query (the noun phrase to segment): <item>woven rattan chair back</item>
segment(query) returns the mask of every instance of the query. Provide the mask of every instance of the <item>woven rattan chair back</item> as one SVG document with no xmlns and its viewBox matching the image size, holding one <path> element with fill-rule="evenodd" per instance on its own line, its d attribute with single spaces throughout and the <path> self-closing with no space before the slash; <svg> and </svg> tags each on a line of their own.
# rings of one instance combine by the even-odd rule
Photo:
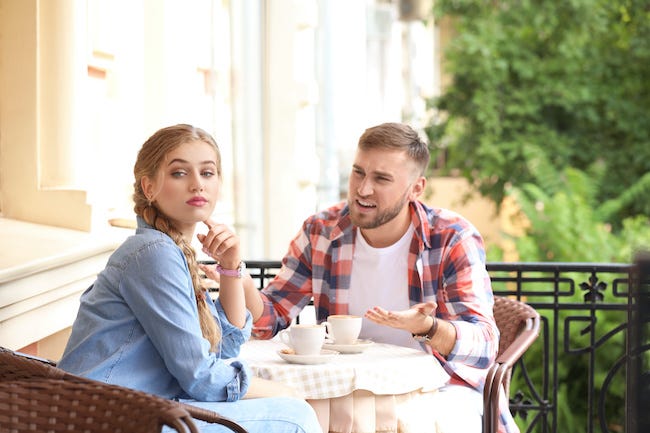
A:
<svg viewBox="0 0 650 433">
<path fill-rule="evenodd" d="M 192 431 L 199 432 L 194 426 L 189 413 L 171 401 L 133 390 L 101 383 L 79 382 L 60 379 L 41 379 L 35 380 L 13 380 L 0 383 L 0 426 L 7 431 L 18 433 L 26 432 L 129 433 L 143 433 L 160 432 L 165 424 L 181 433 Z"/>
<path fill-rule="evenodd" d="M 7 430 L 13 433 L 32 432 L 109 432 L 159 432 L 164 424 L 181 432 L 199 433 L 192 418 L 222 425 L 237 433 L 248 433 L 246 429 L 235 421 L 209 410 L 169 400 L 150 394 L 81 377 L 59 369 L 53 361 L 24 354 L 0 347 L 0 427 L 13 426 Z M 85 406 L 74 410 L 74 405 Z M 142 427 L 134 428 L 133 422 Z M 80 423 L 80 419 L 88 420 Z"/>
<path fill-rule="evenodd" d="M 39 358 L 24 354 L 20 354 L 6 348 L 0 347 L 0 380 L 5 381 L 28 379 L 36 377 L 49 378 L 57 378 L 61 379 L 68 373 L 56 367 L 54 362 L 43 358 Z"/>
<path fill-rule="evenodd" d="M 498 427 L 499 393 L 502 389 L 506 397 L 509 397 L 512 368 L 539 335 L 540 321 L 540 314 L 533 308 L 524 302 L 507 297 L 495 296 L 493 313 L 500 335 L 499 348 L 496 360 L 488 372 L 484 392 L 484 406 L 483 427 L 484 433 L 496 432 Z"/>
</svg>

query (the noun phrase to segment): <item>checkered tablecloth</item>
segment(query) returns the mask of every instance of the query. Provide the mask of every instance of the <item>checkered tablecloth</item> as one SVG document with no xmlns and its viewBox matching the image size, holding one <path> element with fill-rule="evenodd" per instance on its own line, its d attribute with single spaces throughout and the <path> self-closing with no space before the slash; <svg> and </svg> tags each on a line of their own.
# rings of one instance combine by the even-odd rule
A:
<svg viewBox="0 0 650 433">
<path fill-rule="evenodd" d="M 433 356 L 414 349 L 386 344 L 375 343 L 359 354 L 338 354 L 329 363 L 312 365 L 293 364 L 284 361 L 277 352 L 288 347 L 276 339 L 272 340 L 251 340 L 243 345 L 240 356 L 249 364 L 254 374 L 260 377 L 286 383 L 303 392 L 306 399 L 322 399 L 344 396 L 356 390 L 366 390 L 378 395 L 402 394 L 417 390 L 428 391 L 437 389 L 448 381 L 449 377 Z"/>
</svg>

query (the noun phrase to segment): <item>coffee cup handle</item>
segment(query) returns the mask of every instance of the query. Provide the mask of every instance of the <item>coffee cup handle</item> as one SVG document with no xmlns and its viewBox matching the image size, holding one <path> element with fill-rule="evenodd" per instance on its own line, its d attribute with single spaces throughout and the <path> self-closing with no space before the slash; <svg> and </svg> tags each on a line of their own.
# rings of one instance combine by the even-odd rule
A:
<svg viewBox="0 0 650 433">
<path fill-rule="evenodd" d="M 278 334 L 281 341 L 282 342 L 291 348 L 293 348 L 291 344 L 289 332 L 287 329 L 282 329 Z"/>
<path fill-rule="evenodd" d="M 321 323 L 321 326 L 324 326 L 326 330 L 326 334 L 324 342 L 326 344 L 334 344 L 334 339 L 331 327 L 331 324 L 326 321 Z"/>
</svg>

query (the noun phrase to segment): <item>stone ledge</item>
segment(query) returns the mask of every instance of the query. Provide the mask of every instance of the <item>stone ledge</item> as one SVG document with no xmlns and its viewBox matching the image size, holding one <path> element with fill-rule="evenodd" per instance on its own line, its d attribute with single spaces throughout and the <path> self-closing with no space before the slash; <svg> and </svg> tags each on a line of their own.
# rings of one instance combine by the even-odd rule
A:
<svg viewBox="0 0 650 433">
<path fill-rule="evenodd" d="M 82 258 L 113 250 L 133 231 L 109 227 L 103 232 L 98 234 L 26 222 L 4 218 L 0 218 L 0 238 L 2 242 L 2 248 L 0 252 L 0 284 L 19 278 L 23 278 L 37 272 L 75 262 Z"/>
<path fill-rule="evenodd" d="M 45 338 L 71 326 L 78 308 L 79 296 L 94 280 L 96 276 L 104 267 L 109 256 L 133 230 L 109 228 L 101 234 L 91 233 L 0 218 L 0 237 L 2 244 L 0 255 L 0 342 L 6 347 L 17 349 Z"/>
</svg>

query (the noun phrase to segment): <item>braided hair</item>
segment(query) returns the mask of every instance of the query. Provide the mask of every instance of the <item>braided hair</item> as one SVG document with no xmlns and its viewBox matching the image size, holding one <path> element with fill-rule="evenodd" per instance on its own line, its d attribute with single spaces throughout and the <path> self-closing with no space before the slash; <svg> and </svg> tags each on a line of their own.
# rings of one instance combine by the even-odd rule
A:
<svg viewBox="0 0 650 433">
<path fill-rule="evenodd" d="M 161 168 L 168 154 L 182 144 L 192 141 L 202 141 L 214 147 L 217 157 L 217 175 L 221 180 L 221 158 L 218 146 L 214 139 L 202 129 L 185 124 L 180 124 L 160 129 L 145 142 L 138 153 L 134 168 L 134 175 L 135 179 L 133 197 L 135 214 L 143 218 L 145 222 L 154 228 L 168 235 L 179 247 L 186 258 L 194 290 L 198 311 L 198 318 L 203 336 L 211 343 L 211 351 L 216 351 L 221 335 L 219 328 L 207 305 L 206 292 L 202 284 L 195 252 L 190 243 L 186 240 L 168 217 L 157 208 L 156 204 L 148 198 L 143 190 L 141 181 L 144 176 L 153 179 L 163 175 Z"/>
</svg>

